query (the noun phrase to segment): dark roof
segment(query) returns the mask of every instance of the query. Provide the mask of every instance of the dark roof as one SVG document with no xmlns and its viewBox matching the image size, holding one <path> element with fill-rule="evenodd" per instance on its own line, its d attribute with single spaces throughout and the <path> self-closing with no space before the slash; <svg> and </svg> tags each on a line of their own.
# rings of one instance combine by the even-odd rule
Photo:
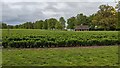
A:
<svg viewBox="0 0 120 68">
<path fill-rule="evenodd" d="M 75 29 L 89 29 L 89 26 L 87 25 L 79 25 L 78 27 L 77 25 Z"/>
</svg>

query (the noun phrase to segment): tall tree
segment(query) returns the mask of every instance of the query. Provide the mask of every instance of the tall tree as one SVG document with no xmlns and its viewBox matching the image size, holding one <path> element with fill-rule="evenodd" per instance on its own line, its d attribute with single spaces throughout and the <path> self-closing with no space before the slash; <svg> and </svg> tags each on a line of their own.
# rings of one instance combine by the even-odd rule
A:
<svg viewBox="0 0 120 68">
<path fill-rule="evenodd" d="M 19 28 L 19 25 L 15 25 L 14 28 L 17 29 Z"/>
<path fill-rule="evenodd" d="M 9 30 L 10 29 L 13 29 L 14 26 L 12 25 L 8 25 Z"/>
<path fill-rule="evenodd" d="M 22 25 L 23 26 L 26 28 L 24 29 L 33 29 L 33 23 L 31 22 L 27 22 Z"/>
<path fill-rule="evenodd" d="M 80 24 L 87 25 L 88 25 L 89 21 L 88 23 L 88 19 L 86 15 L 84 15 L 81 13 L 82 14 L 77 14 L 76 18 L 77 20 L 76 25 L 82 25 Z"/>
<path fill-rule="evenodd" d="M 88 22 L 89 22 L 89 25 L 91 29 L 94 29 L 95 28 L 95 24 L 94 23 L 92 23 L 94 21 L 96 23 L 96 20 L 93 20 L 94 16 L 95 16 L 95 14 L 93 14 L 88 17 Z M 93 20 L 93 21 L 92 21 Z"/>
<path fill-rule="evenodd" d="M 48 29 L 53 29 L 51 30 L 55 29 L 55 26 L 58 21 L 56 20 L 58 19 L 53 18 L 49 18 L 51 19 L 48 19 L 47 23 L 48 21 Z"/>
<path fill-rule="evenodd" d="M 118 16 L 117 15 L 118 18 L 117 29 L 120 29 L 120 1 L 117 2 L 119 3 L 117 3 L 115 8 L 116 8 Z"/>
<path fill-rule="evenodd" d="M 64 30 L 66 26 L 65 24 L 66 22 L 64 18 L 64 17 L 60 17 L 59 22 L 62 24 L 63 28 Z"/>
<path fill-rule="evenodd" d="M 70 29 L 74 29 L 75 28 L 76 18 L 74 17 L 70 17 L 72 18 L 67 19 L 67 24 L 68 24 L 67 28 Z"/>
<path fill-rule="evenodd" d="M 7 24 L 6 23 L 2 23 L 2 29 L 7 29 Z"/>
<path fill-rule="evenodd" d="M 99 29 L 100 28 L 104 28 L 104 30 L 115 28 L 116 28 L 117 22 L 117 18 L 116 17 L 117 13 L 114 7 L 107 5 L 100 5 L 99 8 L 98 13 L 97 11 L 96 15 L 92 21 L 94 24 L 95 22 Z"/>
<path fill-rule="evenodd" d="M 34 28 L 37 29 L 42 29 L 44 21 L 42 20 L 38 20 L 40 21 L 36 21 L 34 24 Z"/>
<path fill-rule="evenodd" d="M 61 23 L 60 22 L 56 22 L 55 29 L 63 29 L 63 27 Z"/>
<path fill-rule="evenodd" d="M 47 23 L 48 19 L 46 19 L 43 23 L 43 29 L 48 29 L 48 21 Z"/>
</svg>

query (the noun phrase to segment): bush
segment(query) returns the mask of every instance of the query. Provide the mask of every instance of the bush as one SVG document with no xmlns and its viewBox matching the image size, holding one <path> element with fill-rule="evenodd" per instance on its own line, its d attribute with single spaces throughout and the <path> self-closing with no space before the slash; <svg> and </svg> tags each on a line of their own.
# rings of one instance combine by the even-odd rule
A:
<svg viewBox="0 0 120 68">
<path fill-rule="evenodd" d="M 118 44 L 119 46 L 120 42 L 118 38 L 118 32 L 91 32 L 87 31 L 89 32 L 82 32 L 66 31 L 39 31 L 33 32 L 35 31 L 31 32 L 26 30 L 24 31 L 26 32 L 18 31 L 18 33 L 12 33 L 14 34 L 10 37 L 7 36 L 9 35 L 2 34 L 5 35 L 1 37 L 3 38 L 2 41 L 2 46 L 5 48 L 11 47 L 12 48 L 36 48 L 51 47 L 66 47 L 81 46 L 86 46 L 101 45 L 114 45 Z M 15 32 L 17 32 L 16 29 Z M 14 32 L 13 30 L 12 32 Z"/>
</svg>

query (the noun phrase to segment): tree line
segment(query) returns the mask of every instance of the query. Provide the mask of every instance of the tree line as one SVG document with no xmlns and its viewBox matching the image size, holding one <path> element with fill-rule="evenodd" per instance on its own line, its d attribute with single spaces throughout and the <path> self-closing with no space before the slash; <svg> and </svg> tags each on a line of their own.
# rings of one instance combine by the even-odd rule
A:
<svg viewBox="0 0 120 68">
<path fill-rule="evenodd" d="M 82 13 L 78 14 L 75 16 L 71 17 L 66 20 L 65 19 L 64 17 L 60 17 L 58 21 L 56 18 L 52 18 L 44 20 L 40 20 L 33 22 L 25 22 L 25 23 L 13 26 L 14 25 L 7 25 L 6 23 L 2 23 L 2 28 L 5 29 L 9 28 L 12 29 L 47 29 L 54 30 L 54 29 L 58 30 L 71 29 L 75 29 L 76 26 L 83 25 L 88 25 L 90 29 L 99 29 L 108 30 L 115 29 L 119 29 L 118 24 L 118 15 L 120 12 L 117 11 L 118 7 L 114 8 L 113 6 L 107 5 L 100 5 L 99 8 L 99 10 L 95 13 L 89 16 L 87 16 Z"/>
</svg>

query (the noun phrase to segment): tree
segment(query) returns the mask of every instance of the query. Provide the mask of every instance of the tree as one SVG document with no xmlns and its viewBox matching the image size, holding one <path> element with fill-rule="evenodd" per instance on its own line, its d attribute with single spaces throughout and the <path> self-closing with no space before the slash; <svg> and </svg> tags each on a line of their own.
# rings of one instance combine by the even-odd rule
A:
<svg viewBox="0 0 120 68">
<path fill-rule="evenodd" d="M 19 28 L 19 25 L 15 25 L 14 28 L 17 29 Z"/>
<path fill-rule="evenodd" d="M 6 23 L 2 23 L 2 29 L 7 29 L 7 24 Z"/>
<path fill-rule="evenodd" d="M 70 17 L 72 18 L 67 19 L 67 24 L 68 24 L 67 28 L 70 29 L 74 29 L 75 28 L 76 18 L 74 17 Z"/>
<path fill-rule="evenodd" d="M 63 29 L 65 29 L 65 25 L 66 21 L 65 21 L 64 17 L 61 17 L 59 20 L 60 24 L 61 23 L 63 27 Z"/>
<path fill-rule="evenodd" d="M 89 24 L 88 24 L 90 28 L 91 29 L 95 29 L 95 25 L 97 21 L 95 20 L 93 20 L 93 19 L 95 15 L 96 14 L 93 14 L 89 16 L 88 19 Z"/>
<path fill-rule="evenodd" d="M 96 29 L 96 27 L 94 26 L 100 26 L 99 21 L 101 20 L 101 16 L 99 15 L 97 15 L 97 12 L 96 14 L 92 14 L 92 15 L 88 17 L 92 19 L 89 20 L 91 21 L 90 26 L 91 29 Z M 97 27 L 97 28 L 98 28 L 99 27 Z"/>
<path fill-rule="evenodd" d="M 63 27 L 61 23 L 59 22 L 57 22 L 55 26 L 55 29 L 63 29 Z"/>
<path fill-rule="evenodd" d="M 13 25 L 9 25 L 7 26 L 9 29 L 13 29 Z"/>
<path fill-rule="evenodd" d="M 43 29 L 48 29 L 48 19 L 46 19 L 43 23 Z"/>
<path fill-rule="evenodd" d="M 103 17 L 103 18 L 108 17 L 113 17 L 111 16 L 115 15 L 116 11 L 115 8 L 111 7 L 113 6 L 105 5 L 100 5 L 99 8 L 100 9 L 97 13 Z"/>
<path fill-rule="evenodd" d="M 31 22 L 27 22 L 21 25 L 21 26 L 25 28 L 26 29 L 33 29 L 33 23 Z"/>
<path fill-rule="evenodd" d="M 117 18 L 118 17 L 117 29 L 120 29 L 120 2 L 119 0 L 117 5 L 116 3 L 116 7 L 115 7 L 117 11 L 117 16 L 118 14 Z"/>
<path fill-rule="evenodd" d="M 23 29 L 27 29 L 26 26 L 27 28 L 27 24 L 25 22 L 24 24 L 20 24 L 15 26 L 17 28 Z"/>
<path fill-rule="evenodd" d="M 97 28 L 104 28 L 102 29 L 107 30 L 111 29 L 116 28 L 117 22 L 117 13 L 115 9 L 116 8 L 111 7 L 113 6 L 105 5 L 101 5 L 100 4 L 99 9 L 95 15 L 92 21 L 92 23 L 93 23 L 97 26 L 99 27 Z"/>
<path fill-rule="evenodd" d="M 84 15 L 81 13 L 82 14 L 77 14 L 76 18 L 77 20 L 76 25 L 82 25 L 80 24 L 87 25 L 88 25 L 89 21 L 88 23 L 88 19 L 86 15 Z"/>
<path fill-rule="evenodd" d="M 49 18 L 51 19 L 48 19 L 47 23 L 48 21 L 48 29 L 53 29 L 51 30 L 55 29 L 55 26 L 58 21 L 54 18 Z"/>
<path fill-rule="evenodd" d="M 34 24 L 34 28 L 37 29 L 42 29 L 43 27 L 43 25 L 44 21 L 42 20 L 38 20 L 40 21 L 36 21 Z"/>
</svg>

